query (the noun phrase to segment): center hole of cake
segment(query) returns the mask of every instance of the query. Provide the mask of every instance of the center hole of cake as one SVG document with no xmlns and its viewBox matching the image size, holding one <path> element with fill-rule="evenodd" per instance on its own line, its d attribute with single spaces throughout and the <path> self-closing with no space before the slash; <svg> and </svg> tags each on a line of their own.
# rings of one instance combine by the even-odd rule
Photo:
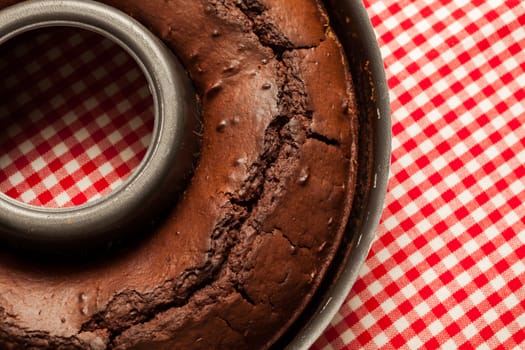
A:
<svg viewBox="0 0 525 350">
<path fill-rule="evenodd" d="M 140 164 L 150 145 L 154 124 L 154 103 L 147 79 L 136 61 L 119 45 L 103 36 L 87 30 L 65 27 L 53 27 L 29 31 L 0 45 L 0 192 L 27 205 L 51 208 L 64 208 L 78 206 L 97 200 L 119 188 Z"/>
</svg>

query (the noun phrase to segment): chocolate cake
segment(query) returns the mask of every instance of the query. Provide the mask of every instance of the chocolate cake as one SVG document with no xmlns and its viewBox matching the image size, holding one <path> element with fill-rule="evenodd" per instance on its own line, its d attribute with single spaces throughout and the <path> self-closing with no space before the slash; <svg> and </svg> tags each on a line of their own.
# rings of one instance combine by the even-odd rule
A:
<svg viewBox="0 0 525 350">
<path fill-rule="evenodd" d="M 91 262 L 62 264 L 29 259 L 5 248 L 0 249 L 0 348 L 127 349 L 244 349 L 267 348 L 275 342 L 301 314 L 320 282 L 340 244 L 351 208 L 356 179 L 357 149 L 357 115 L 350 74 L 342 48 L 332 31 L 321 3 L 315 0 L 104 0 L 109 4 L 136 18 L 166 43 L 179 58 L 191 76 L 202 105 L 204 132 L 200 161 L 188 186 L 162 224 L 137 244 L 124 251 Z M 1 8 L 19 1 L 0 0 Z"/>
</svg>

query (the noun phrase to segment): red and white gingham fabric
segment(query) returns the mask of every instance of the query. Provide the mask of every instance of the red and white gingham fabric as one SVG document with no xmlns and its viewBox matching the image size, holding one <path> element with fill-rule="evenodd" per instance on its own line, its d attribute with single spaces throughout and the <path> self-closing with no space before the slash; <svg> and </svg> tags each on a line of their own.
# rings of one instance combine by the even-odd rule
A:
<svg viewBox="0 0 525 350">
<path fill-rule="evenodd" d="M 332 324 L 313 349 L 400 349 L 472 349 L 525 349 L 525 186 L 525 1 L 514 0 L 367 0 L 365 4 L 377 34 L 384 59 L 390 91 L 393 127 L 393 148 L 391 176 L 383 218 L 370 254 L 350 295 Z"/>
<path fill-rule="evenodd" d="M 127 177 L 143 158 L 150 143 L 154 119 L 152 99 L 146 79 L 133 59 L 122 49 L 111 41 L 91 32 L 64 28 L 60 29 L 44 29 L 19 36 L 0 47 L 0 99 L 0 126 L 0 191 L 22 202 L 37 206 L 54 207 L 67 207 L 84 204 L 108 193 L 123 183 Z"/>
<path fill-rule="evenodd" d="M 525 4 L 520 0 L 367 0 L 365 4 L 377 34 L 384 59 L 391 94 L 393 126 L 393 148 L 391 177 L 384 215 L 369 256 L 351 293 L 336 318 L 312 349 L 441 348 L 446 349 L 465 348 L 498 349 L 525 348 L 525 168 Z M 103 194 L 120 183 L 139 162 L 149 142 L 153 115 L 144 84 L 118 62 L 108 62 L 113 54 L 103 53 L 105 68 L 113 72 L 109 81 L 106 73 L 84 67 L 80 71 L 97 84 L 88 89 L 80 89 L 73 80 L 63 81 L 71 68 L 63 61 L 61 70 L 49 76 L 58 80 L 33 84 L 44 88 L 60 83 L 63 88 L 52 97 L 42 97 L 47 109 L 24 123 L 38 122 L 34 127 L 10 125 L 0 133 L 0 190 L 20 200 L 36 205 L 57 206 L 78 205 Z M 80 115 L 100 115 L 100 108 L 107 114 L 92 124 L 84 118 L 73 119 L 65 125 L 39 121 L 72 107 L 79 108 Z M 44 41 L 30 56 L 47 56 L 46 67 L 57 66 L 56 53 L 44 54 L 49 44 Z M 77 45 L 72 52 L 83 47 L 97 48 L 101 44 L 96 40 Z M 5 111 L 0 111 L 0 122 L 5 125 Z M 0 66 L 5 85 L 7 71 Z M 31 102 L 22 96 L 17 103 Z M 127 121 L 123 115 L 136 115 Z"/>
</svg>

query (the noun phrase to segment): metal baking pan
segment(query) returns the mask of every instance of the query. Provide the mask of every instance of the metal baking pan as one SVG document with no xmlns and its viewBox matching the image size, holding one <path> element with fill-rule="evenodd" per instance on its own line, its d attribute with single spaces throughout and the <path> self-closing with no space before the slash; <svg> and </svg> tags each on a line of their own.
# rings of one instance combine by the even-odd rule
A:
<svg viewBox="0 0 525 350">
<path fill-rule="evenodd" d="M 358 186 L 352 212 L 347 226 L 345 239 L 327 276 L 307 309 L 300 319 L 273 348 L 285 348 L 289 350 L 308 349 L 325 330 L 340 308 L 356 280 L 374 239 L 383 209 L 389 173 L 391 150 L 391 125 L 389 97 L 383 62 L 376 37 L 367 13 L 361 0 L 325 0 L 324 2 L 330 16 L 331 24 L 343 45 L 349 61 L 354 82 L 359 111 L 360 131 L 358 173 Z"/>
<path fill-rule="evenodd" d="M 391 147 L 391 125 L 388 92 L 383 64 L 376 38 L 366 11 L 360 0 L 325 0 L 332 24 L 344 47 L 349 60 L 358 101 L 360 126 L 358 185 L 352 212 L 350 216 L 344 241 L 324 281 L 307 309 L 300 319 L 274 347 L 292 349 L 308 349 L 322 333 L 338 311 L 351 289 L 369 251 L 377 229 L 382 211 L 387 187 Z M 27 209 L 30 220 L 20 220 L 20 227 L 33 234 L 43 221 Z M 11 217 L 3 222 L 13 222 L 8 205 L 12 203 L 5 197 L 0 203 L 0 215 L 5 210 L 4 217 Z M 71 228 L 60 224 L 43 231 L 56 235 L 62 225 L 70 232 Z M 89 3 L 88 1 L 69 1 L 84 6 Z M 12 227 L 3 228 L 0 223 L 0 231 L 11 232 Z M 89 218 L 98 219 L 96 215 L 88 211 Z M 11 24 L 11 18 L 4 19 Z M 41 215 L 49 215 L 48 211 Z"/>
</svg>

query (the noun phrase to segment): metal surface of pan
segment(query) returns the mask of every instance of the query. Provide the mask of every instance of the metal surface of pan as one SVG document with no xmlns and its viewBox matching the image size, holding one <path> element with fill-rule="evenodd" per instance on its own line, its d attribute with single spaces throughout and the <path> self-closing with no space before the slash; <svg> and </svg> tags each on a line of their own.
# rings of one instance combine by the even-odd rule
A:
<svg viewBox="0 0 525 350">
<path fill-rule="evenodd" d="M 38 0 L 19 3 L 0 12 L 0 44 L 22 33 L 45 27 L 73 27 L 93 31 L 117 43 L 133 57 L 147 78 L 154 103 L 155 118 L 152 142 L 142 162 L 123 185 L 108 195 L 92 203 L 67 209 L 52 209 L 30 206 L 12 199 L 0 193 L 0 238 L 20 247 L 43 252 L 64 253 L 100 242 L 108 242 L 134 230 L 136 226 L 153 219 L 156 215 L 174 196 L 174 192 L 180 189 L 176 184 L 181 184 L 191 171 L 194 155 L 198 150 L 198 141 L 194 134 L 200 126 L 193 87 L 183 67 L 164 44 L 137 21 L 116 9 L 97 2 L 82 0 Z"/>
</svg>

